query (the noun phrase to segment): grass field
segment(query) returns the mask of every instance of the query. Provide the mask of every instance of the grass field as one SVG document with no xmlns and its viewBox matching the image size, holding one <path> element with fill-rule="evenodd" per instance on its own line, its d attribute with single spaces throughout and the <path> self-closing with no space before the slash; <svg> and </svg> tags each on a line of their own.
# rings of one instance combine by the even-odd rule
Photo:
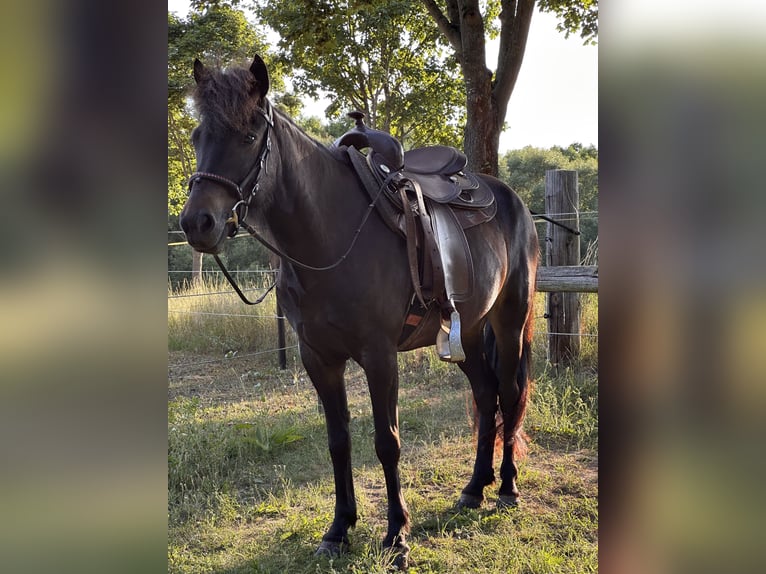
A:
<svg viewBox="0 0 766 574">
<path fill-rule="evenodd" d="M 381 552 L 380 543 L 384 535 L 386 508 L 383 475 L 374 452 L 371 411 L 364 375 L 356 364 L 349 364 L 347 379 L 351 417 L 353 468 L 360 520 L 351 534 L 351 552 L 335 560 L 313 558 L 313 553 L 333 515 L 333 482 L 323 418 L 313 388 L 291 352 L 288 371 L 277 371 L 274 356 L 251 354 L 275 347 L 267 318 L 242 318 L 227 331 L 204 323 L 225 317 L 188 314 L 191 299 L 169 300 L 169 394 L 168 467 L 169 573 L 272 573 L 371 573 L 388 571 L 391 557 Z M 412 520 L 410 573 L 572 573 L 597 571 L 597 437 L 598 433 L 596 343 L 585 338 L 578 368 L 557 374 L 545 369 L 543 337 L 535 340 L 535 382 L 525 427 L 532 440 L 528 457 L 520 463 L 521 505 L 513 510 L 495 511 L 495 486 L 485 490 L 488 498 L 481 510 L 454 511 L 454 503 L 470 475 L 474 453 L 469 414 L 470 399 L 467 382 L 456 368 L 440 363 L 429 350 L 400 355 L 401 476 Z M 584 299 L 583 332 L 597 333 L 596 298 Z M 264 315 L 265 310 L 251 311 L 232 300 L 230 313 Z M 258 337 L 250 333 L 258 321 L 266 321 Z M 225 313 L 229 304 L 218 301 L 214 312 Z"/>
</svg>

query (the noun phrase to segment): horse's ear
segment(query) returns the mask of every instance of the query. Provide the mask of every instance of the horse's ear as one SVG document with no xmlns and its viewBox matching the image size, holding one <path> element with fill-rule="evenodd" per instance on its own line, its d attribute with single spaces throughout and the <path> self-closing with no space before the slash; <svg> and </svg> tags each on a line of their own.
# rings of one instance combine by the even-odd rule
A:
<svg viewBox="0 0 766 574">
<path fill-rule="evenodd" d="M 203 79 L 207 72 L 207 71 L 204 65 L 199 59 L 195 58 L 193 66 L 193 73 L 195 81 L 198 83 Z"/>
<path fill-rule="evenodd" d="M 256 54 L 249 69 L 254 76 L 257 82 L 257 85 L 262 97 L 267 94 L 269 87 L 269 80 L 267 68 L 264 62 L 260 56 Z"/>
</svg>

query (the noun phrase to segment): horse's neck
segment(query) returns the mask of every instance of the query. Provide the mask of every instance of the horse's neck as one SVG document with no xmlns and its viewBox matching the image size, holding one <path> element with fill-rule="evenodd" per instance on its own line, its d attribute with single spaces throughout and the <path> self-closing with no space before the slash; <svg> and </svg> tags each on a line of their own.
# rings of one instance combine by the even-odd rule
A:
<svg viewBox="0 0 766 574">
<path fill-rule="evenodd" d="M 266 223 L 275 239 L 287 248 L 314 251 L 318 243 L 323 244 L 346 240 L 352 234 L 367 203 L 358 187 L 356 176 L 350 167 L 338 161 L 328 149 L 308 137 L 290 122 L 275 113 L 274 140 L 275 170 L 270 181 L 271 203 Z"/>
</svg>

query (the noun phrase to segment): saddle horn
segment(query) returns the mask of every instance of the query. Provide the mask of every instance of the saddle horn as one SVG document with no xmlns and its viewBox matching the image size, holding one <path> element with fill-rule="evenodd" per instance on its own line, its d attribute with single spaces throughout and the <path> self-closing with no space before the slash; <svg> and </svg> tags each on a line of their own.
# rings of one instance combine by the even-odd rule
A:
<svg viewBox="0 0 766 574">
<path fill-rule="evenodd" d="M 365 114 L 360 111 L 351 111 L 346 115 L 355 120 L 355 126 L 333 142 L 334 147 L 347 146 L 353 146 L 358 149 L 369 148 L 384 158 L 391 171 L 398 171 L 404 167 L 404 152 L 401 143 L 388 133 L 368 127 L 364 123 Z"/>
</svg>

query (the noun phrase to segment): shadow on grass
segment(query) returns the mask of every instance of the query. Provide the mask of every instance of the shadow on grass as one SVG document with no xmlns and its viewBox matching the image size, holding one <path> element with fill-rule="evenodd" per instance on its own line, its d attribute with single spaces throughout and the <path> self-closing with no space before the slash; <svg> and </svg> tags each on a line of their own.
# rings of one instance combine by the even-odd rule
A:
<svg viewBox="0 0 766 574">
<path fill-rule="evenodd" d="M 210 420 L 208 411 L 191 400 L 186 411 L 180 402 L 175 423 L 182 452 L 175 452 L 188 474 L 170 483 L 169 505 L 188 505 L 185 514 L 170 509 L 170 544 L 186 550 L 169 572 L 271 572 L 282 573 L 385 572 L 387 559 L 380 550 L 381 528 L 386 512 L 384 480 L 374 448 L 374 426 L 369 407 L 369 396 L 358 388 L 351 404 L 352 466 L 357 487 L 362 473 L 368 484 L 371 476 L 375 482 L 375 496 L 367 492 L 366 508 L 351 536 L 352 546 L 348 554 L 335 560 L 313 558 L 313 553 L 332 518 L 334 496 L 331 465 L 324 419 L 311 392 L 296 398 L 296 407 L 277 414 L 258 412 L 256 407 L 218 420 Z M 412 515 L 411 545 L 421 547 L 470 538 L 477 533 L 492 535 L 511 513 L 524 512 L 523 501 L 520 509 L 496 511 L 492 492 L 487 491 L 488 500 L 480 510 L 457 510 L 448 503 L 456 501 L 464 481 L 469 479 L 474 448 L 466 449 L 466 465 L 452 459 L 450 467 L 429 472 L 430 461 L 440 464 L 434 450 L 451 459 L 472 434 L 464 403 L 467 386 L 416 382 L 402 386 L 400 412 L 403 445 L 402 472 L 416 474 L 414 490 L 423 495 Z M 572 435 L 530 429 L 533 440 L 543 451 L 570 452 L 573 447 Z M 219 543 L 218 527 L 232 530 L 232 544 Z M 259 401 L 283 400 L 269 388 Z M 208 532 L 199 532 L 199 523 L 209 524 Z M 232 407 L 236 403 L 227 401 L 222 407 Z"/>
<path fill-rule="evenodd" d="M 275 414 L 254 413 L 250 411 L 222 420 L 210 420 L 197 400 L 178 402 L 171 411 L 169 441 L 169 505 L 171 526 L 181 526 L 189 521 L 206 520 L 219 512 L 222 498 L 224 503 L 257 507 L 275 499 L 284 499 L 286 492 L 295 489 L 329 487 L 331 493 L 333 472 L 328 449 L 324 416 L 317 412 L 316 404 L 308 402 L 301 408 Z M 454 418 L 439 416 L 441 407 L 423 400 L 405 401 L 400 414 L 402 432 L 407 442 L 402 462 L 424 458 L 423 453 L 433 446 L 435 438 L 448 433 L 470 436 L 471 431 L 467 419 L 463 428 L 455 429 Z M 381 488 L 384 484 L 383 473 L 374 448 L 374 422 L 368 409 L 353 416 L 351 422 L 352 466 L 357 482 L 360 471 L 376 470 Z M 450 400 L 462 409 L 461 398 L 456 396 Z M 466 480 L 472 468 L 465 467 Z M 463 391 L 451 390 L 461 395 Z"/>
</svg>

